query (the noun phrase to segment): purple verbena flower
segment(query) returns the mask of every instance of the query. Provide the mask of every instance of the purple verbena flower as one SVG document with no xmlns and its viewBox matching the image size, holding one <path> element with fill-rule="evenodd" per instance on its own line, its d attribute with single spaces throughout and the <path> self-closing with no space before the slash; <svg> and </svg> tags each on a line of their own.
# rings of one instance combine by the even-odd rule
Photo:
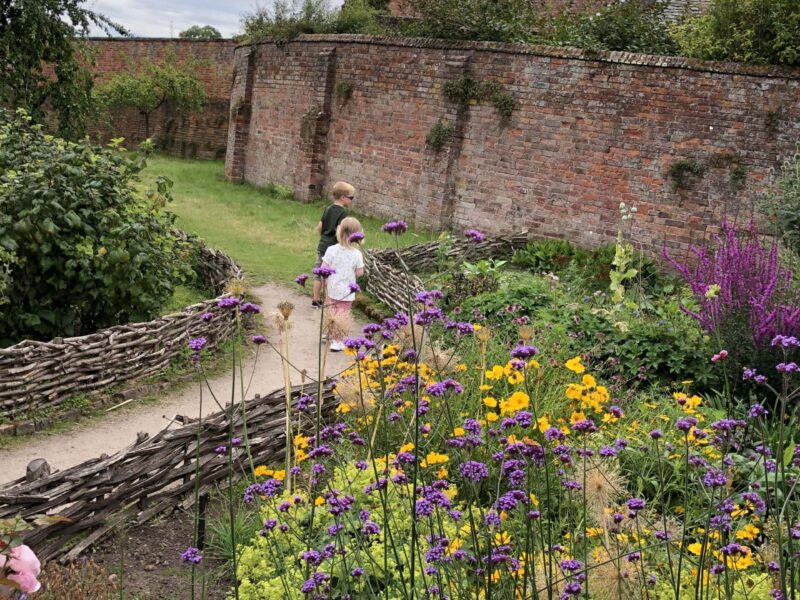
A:
<svg viewBox="0 0 800 600">
<path fill-rule="evenodd" d="M 386 223 L 382 226 L 382 231 L 386 232 L 391 234 L 398 235 L 405 233 L 408 229 L 408 225 L 405 221 L 401 220 L 394 220 Z"/>
<path fill-rule="evenodd" d="M 484 234 L 478 230 L 474 229 L 470 229 L 463 231 L 466 238 L 471 240 L 475 242 L 483 242 L 486 238 L 485 234 Z"/>
</svg>

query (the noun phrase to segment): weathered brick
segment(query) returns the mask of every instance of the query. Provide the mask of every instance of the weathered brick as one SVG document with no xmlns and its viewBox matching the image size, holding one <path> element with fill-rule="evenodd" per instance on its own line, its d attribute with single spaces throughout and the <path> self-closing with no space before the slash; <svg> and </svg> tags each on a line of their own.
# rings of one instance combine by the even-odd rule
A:
<svg viewBox="0 0 800 600">
<path fill-rule="evenodd" d="M 580 50 L 478 42 L 370 38 L 366 36 L 304 36 L 281 47 L 268 43 L 237 48 L 232 107 L 245 96 L 250 113 L 230 128 L 227 173 L 255 184 L 281 183 L 306 196 L 321 194 L 337 179 L 348 179 L 357 187 L 356 210 L 377 216 L 406 218 L 423 227 L 464 229 L 475 225 L 497 234 L 526 229 L 546 237 L 567 237 L 584 245 L 610 242 L 617 227 L 619 201 L 637 205 L 639 212 L 632 235 L 651 252 L 658 252 L 666 241 L 679 250 L 712 234 L 723 215 L 749 220 L 754 199 L 765 187 L 770 170 L 793 151 L 800 134 L 800 71 L 775 67 L 711 63 L 680 58 L 640 56 L 627 53 L 587 53 Z M 444 98 L 444 85 L 466 72 L 481 80 L 512 83 L 501 88 L 514 96 L 515 108 L 509 120 L 503 123 L 490 101 L 460 107 Z M 672 163 L 682 159 L 698 160 L 707 170 L 686 189 L 676 189 L 668 174 Z M 426 146 L 425 137 L 439 120 L 454 126 L 457 134 L 437 153 Z M 746 171 L 745 189 L 738 189 L 731 176 L 738 166 Z M 350 99 L 337 98 L 335 92 L 339 83 L 353 84 Z"/>
</svg>

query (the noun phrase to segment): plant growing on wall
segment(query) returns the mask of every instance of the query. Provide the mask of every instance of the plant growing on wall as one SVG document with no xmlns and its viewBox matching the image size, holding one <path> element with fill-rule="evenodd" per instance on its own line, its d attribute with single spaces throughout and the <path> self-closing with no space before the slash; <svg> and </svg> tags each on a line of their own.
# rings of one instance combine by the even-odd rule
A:
<svg viewBox="0 0 800 600">
<path fill-rule="evenodd" d="M 166 103 L 181 111 L 199 111 L 207 100 L 205 90 L 197 72 L 199 65 L 198 61 L 190 60 L 179 63 L 174 53 L 169 53 L 162 63 L 147 63 L 134 66 L 129 72 L 117 75 L 105 83 L 97 86 L 95 96 L 100 106 L 105 108 L 116 107 L 128 107 L 138 110 L 144 120 L 146 138 L 150 136 L 150 116 Z"/>
<path fill-rule="evenodd" d="M 694 177 L 701 178 L 705 173 L 705 167 L 698 161 L 694 159 L 680 159 L 675 161 L 671 164 L 668 172 L 668 176 L 672 181 L 674 188 L 679 189 L 688 189 Z"/>
<path fill-rule="evenodd" d="M 449 140 L 452 136 L 454 132 L 454 127 L 440 120 L 431 127 L 426 137 L 426 144 L 436 152 L 439 152 Z"/>
<path fill-rule="evenodd" d="M 510 118 L 515 106 L 513 95 L 502 91 L 498 82 L 478 80 L 467 74 L 458 78 L 445 83 L 443 87 L 444 95 L 452 102 L 466 106 L 472 101 L 478 102 L 489 101 L 493 104 L 504 121 Z"/>
</svg>

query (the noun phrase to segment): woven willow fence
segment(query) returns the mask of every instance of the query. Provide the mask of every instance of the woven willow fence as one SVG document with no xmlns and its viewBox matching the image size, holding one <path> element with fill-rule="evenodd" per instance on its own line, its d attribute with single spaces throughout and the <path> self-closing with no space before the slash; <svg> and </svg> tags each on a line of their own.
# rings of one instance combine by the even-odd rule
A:
<svg viewBox="0 0 800 600">
<path fill-rule="evenodd" d="M 508 259 L 512 257 L 515 250 L 523 247 L 530 241 L 527 232 L 511 235 L 513 236 L 488 238 L 481 243 L 468 240 L 457 240 L 444 247 L 438 240 L 397 249 L 369 251 L 365 254 L 365 263 L 368 276 L 368 290 L 371 295 L 393 310 L 404 311 L 408 309 L 408 300 L 424 289 L 424 285 L 417 273 L 428 273 L 437 271 L 441 265 L 453 259 L 471 261 L 491 258 Z"/>
<path fill-rule="evenodd" d="M 18 415 L 52 408 L 74 394 L 120 383 L 153 374 L 165 368 L 173 358 L 183 352 L 189 338 L 204 336 L 212 347 L 229 338 L 236 328 L 231 311 L 217 313 L 216 299 L 187 307 L 182 311 L 147 322 L 112 327 L 89 335 L 70 338 L 57 338 L 48 342 L 24 341 L 0 351 L 0 419 L 14 420 Z M 229 280 L 242 278 L 242 271 L 229 256 L 200 244 L 197 271 L 199 279 L 220 294 Z M 199 314 L 211 311 L 216 316 L 209 322 L 200 321 Z"/>
<path fill-rule="evenodd" d="M 202 423 L 177 415 L 172 423 L 185 423 L 174 429 L 166 428 L 150 439 L 143 436 L 131 445 L 110 457 L 103 456 L 32 482 L 20 479 L 0 490 L 0 518 L 20 517 L 27 518 L 40 514 L 57 515 L 65 519 L 26 533 L 25 541 L 44 560 L 59 558 L 63 561 L 72 560 L 123 524 L 139 526 L 155 516 L 180 506 L 187 510 L 193 506 L 196 477 L 196 455 L 198 451 L 198 429 L 200 459 L 199 478 L 200 494 L 205 493 L 228 477 L 228 456 L 214 451 L 220 446 L 226 446 L 232 453 L 234 480 L 251 471 L 244 446 L 230 447 L 230 408 L 203 419 Z M 285 441 L 285 393 L 282 389 L 244 403 L 247 410 L 242 411 L 240 402 L 233 409 L 233 437 L 244 437 L 244 411 L 253 464 L 280 465 L 284 459 Z M 336 403 L 330 389 L 326 388 L 323 397 L 323 416 L 329 418 Z M 313 427 L 309 417 L 299 423 L 300 431 L 310 431 Z M 66 548 L 65 543 L 76 534 L 83 534 L 79 543 Z M 303 391 L 297 386 L 292 393 L 295 402 Z"/>
</svg>

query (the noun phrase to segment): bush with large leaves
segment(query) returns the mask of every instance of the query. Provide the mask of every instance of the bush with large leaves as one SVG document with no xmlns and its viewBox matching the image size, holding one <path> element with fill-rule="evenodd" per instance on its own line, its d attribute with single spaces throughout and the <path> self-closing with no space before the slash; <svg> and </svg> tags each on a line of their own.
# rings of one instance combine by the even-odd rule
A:
<svg viewBox="0 0 800 600">
<path fill-rule="evenodd" d="M 28 116 L 21 112 L 15 117 L 0 111 L 0 264 L 0 273 L 5 273 L 5 302 L 0 305 L 0 345 L 8 345 L 24 338 L 41 339 L 85 333 L 110 325 L 151 318 L 170 295 L 175 283 L 191 276 L 190 248 L 172 234 L 173 216 L 164 210 L 165 193 L 142 194 L 138 189 L 136 176 L 143 163 L 112 148 L 93 147 L 85 143 L 73 143 L 44 134 L 40 126 L 32 125 Z"/>
</svg>

